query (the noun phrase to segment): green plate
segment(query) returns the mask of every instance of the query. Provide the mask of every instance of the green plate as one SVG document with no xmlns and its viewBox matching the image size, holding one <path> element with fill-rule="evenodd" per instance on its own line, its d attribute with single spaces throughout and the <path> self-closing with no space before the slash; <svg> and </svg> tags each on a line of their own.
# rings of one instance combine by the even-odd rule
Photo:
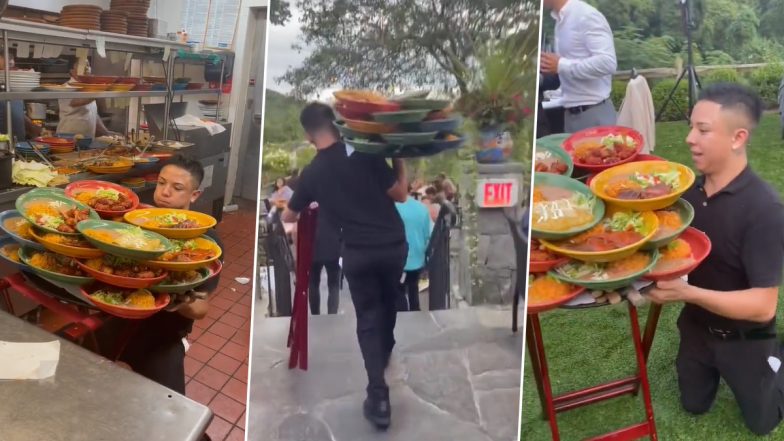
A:
<svg viewBox="0 0 784 441">
<path fill-rule="evenodd" d="M 434 140 L 438 132 L 411 133 L 400 133 L 382 134 L 381 138 L 391 144 L 398 145 L 417 145 L 426 144 Z"/>
<path fill-rule="evenodd" d="M 354 148 L 355 150 L 366 153 L 380 155 L 384 155 L 389 154 L 401 148 L 402 146 L 378 142 L 366 141 L 354 139 L 345 139 L 346 144 Z"/>
<path fill-rule="evenodd" d="M 82 286 L 96 281 L 91 277 L 87 277 L 66 275 L 59 273 L 35 267 L 29 263 L 34 253 L 42 252 L 25 247 L 18 249 L 20 258 L 29 268 L 29 270 L 41 276 L 51 280 L 70 285 Z M 69 257 L 58 255 L 56 255 L 64 259 L 73 259 Z M 51 255 L 56 253 L 47 252 Z"/>
<path fill-rule="evenodd" d="M 568 133 L 561 133 L 549 135 L 536 139 L 534 143 L 538 146 L 541 146 L 553 148 L 562 148 L 563 142 L 572 135 Z"/>
<path fill-rule="evenodd" d="M 171 284 L 161 283 L 148 288 L 150 291 L 158 293 L 184 293 L 193 289 L 201 285 L 212 276 L 212 271 L 207 267 L 196 270 L 200 275 L 200 277 L 197 281 L 180 284 Z"/>
<path fill-rule="evenodd" d="M 375 112 L 371 114 L 374 121 L 389 124 L 407 123 L 422 122 L 429 112 L 428 110 L 400 110 L 402 111 L 382 112 Z"/>
<path fill-rule="evenodd" d="M 655 250 L 665 246 L 680 236 L 689 226 L 692 222 L 695 214 L 693 206 L 684 199 L 680 199 L 670 207 L 668 207 L 678 212 L 680 216 L 682 223 L 681 227 L 672 234 L 647 243 L 640 249 L 644 250 Z"/>
<path fill-rule="evenodd" d="M 574 164 L 573 160 L 569 154 L 564 150 L 560 147 L 552 147 L 540 144 L 537 143 L 535 149 L 535 158 L 538 158 L 540 154 L 545 155 L 551 155 L 557 158 L 566 164 L 568 168 L 564 176 L 571 176 L 574 170 Z"/>
<path fill-rule="evenodd" d="M 412 98 L 410 99 L 405 99 L 399 101 L 403 109 L 420 109 L 430 111 L 442 110 L 448 107 L 451 103 L 451 101 L 447 100 L 430 99 L 422 98 Z"/>
<path fill-rule="evenodd" d="M 582 286 L 590 290 L 611 291 L 630 286 L 636 281 L 651 270 L 656 264 L 659 258 L 659 254 L 658 250 L 649 251 L 651 258 L 651 263 L 640 271 L 622 278 L 610 280 L 605 280 L 593 282 L 575 279 L 561 275 L 556 268 L 547 273 L 557 279 L 563 282 L 578 286 Z"/>
<path fill-rule="evenodd" d="M 30 217 L 27 213 L 26 207 L 31 203 L 40 203 L 47 202 L 60 208 L 67 209 L 73 208 L 88 209 L 90 219 L 100 219 L 100 216 L 90 207 L 67 197 L 62 189 L 52 188 L 41 188 L 31 190 L 18 198 L 15 203 L 15 207 L 24 218 L 37 227 L 49 232 L 70 235 L 77 235 L 80 233 L 64 233 L 48 227 L 36 224 L 35 220 Z"/>
<path fill-rule="evenodd" d="M 566 176 L 549 173 L 535 173 L 534 178 L 534 187 L 537 185 L 544 185 L 561 188 L 582 193 L 594 199 L 595 203 L 593 209 L 593 217 L 592 221 L 582 226 L 561 232 L 551 232 L 543 230 L 538 230 L 534 228 L 532 218 L 531 229 L 531 236 L 535 238 L 554 240 L 560 240 L 568 238 L 588 230 L 592 228 L 598 224 L 604 216 L 605 212 L 605 206 L 604 202 L 593 194 L 589 187 L 579 181 Z"/>
<path fill-rule="evenodd" d="M 139 227 L 124 223 L 104 220 L 89 220 L 78 223 L 77 228 L 93 246 L 111 255 L 133 259 L 142 260 L 153 260 L 160 256 L 172 248 L 171 242 L 163 236 L 157 233 L 139 228 Z M 84 234 L 88 230 L 111 231 L 125 233 L 139 234 L 150 240 L 159 240 L 164 248 L 160 250 L 152 251 L 124 247 L 97 239 Z"/>
<path fill-rule="evenodd" d="M 333 123 L 342 136 L 346 138 L 366 138 L 371 135 L 361 132 L 355 130 L 347 126 L 344 121 L 336 121 Z"/>
</svg>

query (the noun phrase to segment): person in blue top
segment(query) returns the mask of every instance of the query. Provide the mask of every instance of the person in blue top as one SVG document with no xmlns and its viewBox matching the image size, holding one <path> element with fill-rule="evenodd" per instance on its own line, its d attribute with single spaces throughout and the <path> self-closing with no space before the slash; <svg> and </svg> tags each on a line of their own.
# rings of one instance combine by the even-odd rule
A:
<svg viewBox="0 0 784 441">
<path fill-rule="evenodd" d="M 420 310 L 419 301 L 419 281 L 421 272 L 425 265 L 425 256 L 432 229 L 432 223 L 429 210 L 424 204 L 409 195 L 405 202 L 395 204 L 400 216 L 403 221 L 408 249 L 408 254 L 404 269 L 405 277 L 402 286 L 401 300 L 399 309 L 403 310 L 416 311 Z M 408 298 L 406 303 L 406 291 Z"/>
</svg>

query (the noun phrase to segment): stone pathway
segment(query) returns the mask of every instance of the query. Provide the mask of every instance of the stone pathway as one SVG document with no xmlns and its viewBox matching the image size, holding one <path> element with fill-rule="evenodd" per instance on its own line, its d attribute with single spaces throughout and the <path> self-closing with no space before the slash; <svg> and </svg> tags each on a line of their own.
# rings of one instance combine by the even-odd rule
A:
<svg viewBox="0 0 784 441">
<path fill-rule="evenodd" d="M 353 314 L 310 317 L 309 371 L 288 370 L 288 350 L 285 346 L 289 323 L 289 318 L 265 318 L 258 308 L 254 326 L 250 405 L 247 432 L 249 441 L 364 441 L 368 440 L 409 441 L 414 440 L 443 441 L 510 441 L 516 439 L 519 408 L 520 363 L 522 352 L 522 335 L 511 333 L 511 310 L 493 307 L 475 307 L 461 310 L 399 313 L 396 331 L 397 343 L 387 375 L 391 390 L 392 424 L 387 432 L 378 432 L 362 417 L 361 408 L 366 378 L 355 334 Z M 349 299 L 341 308 L 351 308 Z"/>
</svg>

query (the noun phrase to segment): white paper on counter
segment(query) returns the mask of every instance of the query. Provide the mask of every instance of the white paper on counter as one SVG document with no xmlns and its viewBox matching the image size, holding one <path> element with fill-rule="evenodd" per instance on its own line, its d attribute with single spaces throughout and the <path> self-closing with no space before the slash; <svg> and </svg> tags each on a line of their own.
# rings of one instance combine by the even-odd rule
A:
<svg viewBox="0 0 784 441">
<path fill-rule="evenodd" d="M 59 362 L 60 346 L 60 341 L 56 340 L 50 342 L 38 343 L 21 343 L 0 341 L 0 360 L 5 360 L 0 365 L 0 380 L 33 380 L 44 379 L 54 376 Z"/>
<path fill-rule="evenodd" d="M 187 114 L 174 120 L 174 122 L 177 126 L 186 127 L 202 127 L 206 129 L 211 136 L 224 132 L 226 129 L 223 125 L 210 121 L 205 121 L 194 115 Z"/>
<path fill-rule="evenodd" d="M 59 45 L 47 44 L 43 46 L 42 57 L 45 58 L 55 58 L 59 57 L 62 52 L 63 47 Z"/>
<path fill-rule="evenodd" d="M 30 54 L 30 44 L 27 42 L 17 42 L 16 45 L 16 58 L 29 58 Z"/>
<path fill-rule="evenodd" d="M 42 58 L 44 50 L 45 45 L 41 44 L 36 44 L 34 45 L 33 54 L 33 58 Z"/>
<path fill-rule="evenodd" d="M 96 50 L 98 54 L 101 58 L 106 58 L 106 54 L 105 41 L 104 37 L 96 37 L 95 41 L 96 45 Z"/>
</svg>

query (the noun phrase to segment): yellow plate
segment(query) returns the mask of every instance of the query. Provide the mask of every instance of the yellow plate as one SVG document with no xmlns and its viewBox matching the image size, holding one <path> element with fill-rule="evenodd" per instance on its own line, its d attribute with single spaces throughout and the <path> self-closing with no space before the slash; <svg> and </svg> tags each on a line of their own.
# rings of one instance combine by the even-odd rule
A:
<svg viewBox="0 0 784 441">
<path fill-rule="evenodd" d="M 591 181 L 590 188 L 597 196 L 605 201 L 610 205 L 638 211 L 651 211 L 663 209 L 672 205 L 691 187 L 695 180 L 695 174 L 691 169 L 679 163 L 660 161 L 643 161 L 623 164 L 606 170 L 600 173 Z M 613 198 L 605 194 L 605 188 L 612 179 L 624 175 L 628 175 L 638 172 L 645 174 L 657 172 L 666 172 L 676 168 L 680 173 L 679 188 L 674 192 L 665 196 L 641 200 L 629 200 Z"/>
<path fill-rule="evenodd" d="M 125 214 L 124 218 L 126 222 L 157 233 L 172 239 L 189 239 L 201 236 L 208 230 L 217 224 L 217 220 L 209 215 L 195 211 L 164 208 L 150 208 L 135 210 Z M 158 216 L 168 215 L 166 214 L 184 214 L 190 219 L 197 221 L 201 225 L 197 228 L 188 229 L 176 228 L 164 228 L 159 226 L 154 219 Z"/>
<path fill-rule="evenodd" d="M 60 244 L 51 241 L 37 234 L 35 230 L 31 228 L 31 233 L 35 240 L 45 247 L 47 250 L 70 257 L 81 259 L 97 258 L 104 255 L 103 251 L 96 248 L 90 248 L 76 247 L 68 245 Z"/>
<path fill-rule="evenodd" d="M 571 258 L 586 262 L 613 262 L 630 256 L 636 252 L 656 234 L 659 222 L 657 216 L 651 211 L 646 211 L 642 213 L 644 224 L 648 233 L 645 237 L 636 243 L 615 250 L 598 252 L 592 252 L 578 251 L 559 246 L 558 242 L 549 241 L 544 239 L 539 239 L 540 243 L 550 250 L 558 254 L 567 256 Z M 606 218 L 611 217 L 615 212 L 627 210 L 609 209 Z"/>
<path fill-rule="evenodd" d="M 113 166 L 104 166 L 88 165 L 86 168 L 90 171 L 97 174 L 120 174 L 127 173 L 134 165 L 133 161 L 121 159 L 123 160 L 116 160 Z"/>
<path fill-rule="evenodd" d="M 217 251 L 217 255 L 211 259 L 194 262 L 169 262 L 158 260 L 144 262 L 151 267 L 165 269 L 171 271 L 187 271 L 199 269 L 208 266 L 222 255 L 222 250 L 213 240 L 206 236 L 202 236 L 194 239 L 198 244 L 205 246 L 209 246 Z"/>
</svg>

